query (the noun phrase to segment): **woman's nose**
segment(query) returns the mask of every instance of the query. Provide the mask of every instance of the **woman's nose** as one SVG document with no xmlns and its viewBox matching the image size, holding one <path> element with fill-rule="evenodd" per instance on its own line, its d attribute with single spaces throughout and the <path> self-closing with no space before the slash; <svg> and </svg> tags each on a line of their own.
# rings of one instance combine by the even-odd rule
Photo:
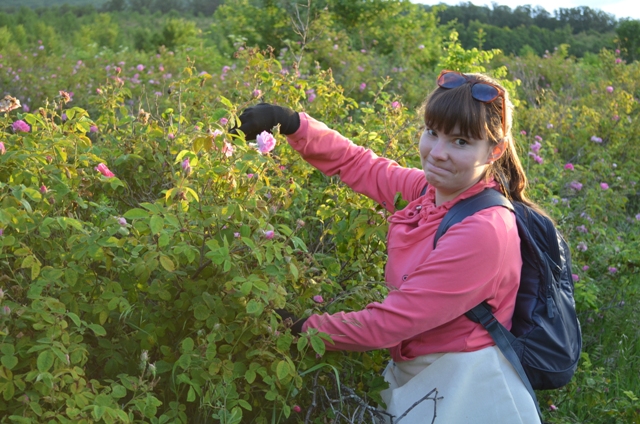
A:
<svg viewBox="0 0 640 424">
<path fill-rule="evenodd" d="M 446 159 L 446 152 L 445 145 L 444 141 L 440 140 L 437 140 L 437 141 L 433 143 L 431 150 L 429 154 L 434 158 L 439 160 L 443 160 Z"/>
</svg>

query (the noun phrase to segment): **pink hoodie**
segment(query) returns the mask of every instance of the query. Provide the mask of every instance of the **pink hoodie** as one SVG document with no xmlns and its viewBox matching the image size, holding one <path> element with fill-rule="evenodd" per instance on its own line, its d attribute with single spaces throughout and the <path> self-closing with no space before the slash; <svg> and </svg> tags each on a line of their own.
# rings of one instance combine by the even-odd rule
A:
<svg viewBox="0 0 640 424">
<path fill-rule="evenodd" d="M 392 160 L 379 157 L 371 151 L 355 144 L 336 132 L 305 114 L 300 113 L 301 125 L 298 131 L 288 137 L 289 144 L 309 163 L 327 175 L 339 175 L 342 181 L 354 190 L 375 200 L 394 214 L 390 217 L 387 240 L 388 260 L 385 272 L 389 293 L 383 302 L 369 304 L 364 310 L 345 313 L 312 315 L 302 329 L 315 328 L 332 336 L 333 344 L 327 343 L 327 349 L 361 351 L 383 348 L 389 348 L 394 361 L 405 361 L 429 353 L 474 351 L 494 344 L 487 331 L 464 316 L 466 312 L 486 299 L 492 307 L 495 315 L 502 324 L 510 328 L 522 265 L 515 216 L 504 207 L 493 207 L 479 212 L 452 227 L 438 242 L 437 249 L 433 249 L 434 236 L 440 222 L 452 205 L 489 187 L 497 187 L 497 183 L 481 181 L 454 199 L 439 206 L 435 206 L 435 189 L 429 186 L 425 196 L 418 197 L 426 182 L 423 170 L 402 167 Z M 404 209 L 394 212 L 394 196 L 398 192 L 410 202 Z"/>
</svg>

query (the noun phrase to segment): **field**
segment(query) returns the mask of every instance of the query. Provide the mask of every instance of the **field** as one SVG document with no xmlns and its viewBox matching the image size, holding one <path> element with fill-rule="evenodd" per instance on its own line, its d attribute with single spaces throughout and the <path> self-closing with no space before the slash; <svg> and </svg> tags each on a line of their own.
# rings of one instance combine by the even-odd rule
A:
<svg viewBox="0 0 640 424">
<path fill-rule="evenodd" d="M 267 155 L 229 132 L 241 110 L 262 100 L 308 113 L 360 144 L 405 166 L 419 167 L 417 143 L 421 130 L 419 107 L 441 69 L 490 73 L 511 90 L 516 105 L 514 134 L 529 180 L 529 195 L 553 217 L 571 247 L 577 306 L 584 336 L 583 354 L 575 378 L 562 389 L 537 392 L 545 418 L 550 423 L 640 423 L 640 191 L 640 104 L 640 65 L 622 44 L 572 57 L 568 44 L 558 44 L 539 56 L 532 48 L 514 54 L 463 46 L 455 29 L 438 23 L 434 12 L 403 1 L 328 1 L 307 7 L 241 0 L 221 4 L 211 16 L 131 12 L 58 13 L 59 9 L 0 13 L 0 95 L 16 97 L 21 105 L 0 115 L 0 423 L 324 423 L 343 415 L 342 422 L 375 422 L 362 405 L 377 405 L 383 384 L 380 374 L 389 358 L 385 350 L 362 353 L 326 352 L 322 334 L 311 332 L 294 338 L 273 310 L 284 307 L 299 316 L 313 312 L 355 310 L 385 297 L 384 271 L 388 213 L 377 204 L 306 164 L 276 132 L 277 147 Z"/>
</svg>

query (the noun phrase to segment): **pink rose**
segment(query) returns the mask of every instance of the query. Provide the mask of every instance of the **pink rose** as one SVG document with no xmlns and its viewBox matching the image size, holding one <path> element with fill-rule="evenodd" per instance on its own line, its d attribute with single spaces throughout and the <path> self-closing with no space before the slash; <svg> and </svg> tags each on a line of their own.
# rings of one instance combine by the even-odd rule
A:
<svg viewBox="0 0 640 424">
<path fill-rule="evenodd" d="M 572 170 L 573 172 L 574 168 L 574 165 L 571 163 L 567 163 L 566 165 L 565 163 L 564 169 L 568 170 Z"/>
<path fill-rule="evenodd" d="M 272 230 L 266 230 L 268 231 L 264 231 L 264 234 L 265 238 L 269 240 L 274 238 L 275 234 L 276 233 Z"/>
<path fill-rule="evenodd" d="M 114 177 L 115 176 L 104 163 L 101 163 L 96 167 L 94 169 L 99 172 L 104 176 L 108 178 Z"/>
<path fill-rule="evenodd" d="M 18 132 L 29 132 L 31 128 L 30 127 L 25 121 L 21 120 L 16 120 L 12 125 L 13 131 L 17 133 Z"/>
<path fill-rule="evenodd" d="M 267 131 L 263 131 L 262 133 L 258 135 L 256 139 L 257 143 L 257 147 L 261 154 L 265 154 L 271 151 L 275 148 L 276 141 L 272 134 L 268 133 Z"/>
<path fill-rule="evenodd" d="M 323 297 L 320 295 L 316 295 L 311 299 L 317 303 L 323 303 L 324 301 Z"/>
</svg>

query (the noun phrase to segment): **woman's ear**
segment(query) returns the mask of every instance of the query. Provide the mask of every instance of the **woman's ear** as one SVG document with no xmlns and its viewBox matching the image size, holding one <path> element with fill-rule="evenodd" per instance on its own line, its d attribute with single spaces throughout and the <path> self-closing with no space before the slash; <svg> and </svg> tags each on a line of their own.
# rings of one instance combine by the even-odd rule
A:
<svg viewBox="0 0 640 424">
<path fill-rule="evenodd" d="M 507 145 L 505 141 L 503 141 L 496 144 L 492 147 L 491 148 L 487 161 L 488 163 L 492 163 L 498 160 L 504 153 L 506 151 Z"/>
</svg>

